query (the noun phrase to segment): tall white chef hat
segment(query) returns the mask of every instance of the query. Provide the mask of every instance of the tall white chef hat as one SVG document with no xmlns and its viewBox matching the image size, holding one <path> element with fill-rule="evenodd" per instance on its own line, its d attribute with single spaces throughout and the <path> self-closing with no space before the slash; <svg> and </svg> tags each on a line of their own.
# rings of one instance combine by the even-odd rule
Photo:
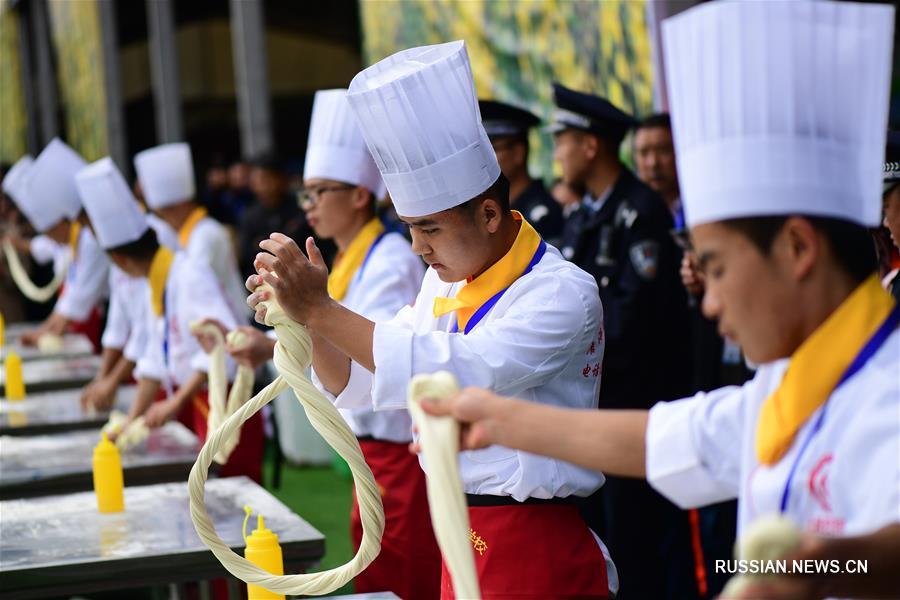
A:
<svg viewBox="0 0 900 600">
<path fill-rule="evenodd" d="M 138 240 L 149 229 L 145 214 L 141 210 L 127 183 L 110 157 L 105 157 L 80 170 L 75 177 L 76 186 L 98 242 L 105 249 L 115 248 Z"/>
<path fill-rule="evenodd" d="M 378 169 L 367 147 L 354 115 L 346 99 L 347 90 L 343 89 L 317 90 L 314 99 L 304 169 L 304 179 L 322 178 L 340 181 L 365 187 L 375 194 L 381 189 L 382 179 Z"/>
<path fill-rule="evenodd" d="M 797 214 L 838 218 L 871 227 L 879 223 L 892 53 L 894 10 L 892 6 L 829 1 L 813 2 L 771 0 L 764 2 L 717 2 L 704 4 L 666 20 L 663 25 L 664 52 L 675 147 L 682 195 L 688 225 L 743 217 Z"/>
<path fill-rule="evenodd" d="M 388 57 L 357 74 L 351 82 L 347 98 L 357 117 L 361 130 L 400 216 L 416 217 L 443 211 L 468 201 L 489 188 L 500 175 L 500 169 L 492 147 L 483 127 L 466 47 L 463 40 L 405 50 Z"/>
<path fill-rule="evenodd" d="M 44 149 L 34 161 L 26 176 L 25 191 L 25 202 L 30 208 L 25 211 L 28 217 L 28 210 L 40 216 L 41 227 L 36 223 L 31 223 L 40 231 L 45 231 L 63 219 L 75 220 L 81 210 L 81 205 L 75 185 L 74 175 L 87 164 L 78 153 L 58 138 L 54 138 Z"/>
<path fill-rule="evenodd" d="M 2 190 L 13 200 L 35 229 L 40 232 L 45 230 L 55 223 L 50 221 L 55 218 L 56 210 L 45 210 L 41 211 L 39 206 L 33 206 L 26 201 L 26 191 L 29 172 L 34 162 L 32 157 L 26 154 L 17 161 L 4 176 L 2 183 Z"/>
<path fill-rule="evenodd" d="M 195 193 L 195 184 L 191 150 L 187 143 L 169 143 L 145 150 L 135 155 L 134 164 L 147 205 L 152 209 L 162 208 L 194 199 Z"/>
</svg>

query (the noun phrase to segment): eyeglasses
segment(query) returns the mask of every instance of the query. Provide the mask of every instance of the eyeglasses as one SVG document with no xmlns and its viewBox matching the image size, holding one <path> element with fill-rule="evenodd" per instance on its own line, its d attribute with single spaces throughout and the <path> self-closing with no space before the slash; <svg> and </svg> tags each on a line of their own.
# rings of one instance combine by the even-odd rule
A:
<svg viewBox="0 0 900 600">
<path fill-rule="evenodd" d="M 310 188 L 305 188 L 297 193 L 298 205 L 304 210 L 308 210 L 316 206 L 321 199 L 322 195 L 328 192 L 342 191 L 352 189 L 356 186 L 345 184 L 341 185 L 329 186 L 322 186 Z"/>
</svg>

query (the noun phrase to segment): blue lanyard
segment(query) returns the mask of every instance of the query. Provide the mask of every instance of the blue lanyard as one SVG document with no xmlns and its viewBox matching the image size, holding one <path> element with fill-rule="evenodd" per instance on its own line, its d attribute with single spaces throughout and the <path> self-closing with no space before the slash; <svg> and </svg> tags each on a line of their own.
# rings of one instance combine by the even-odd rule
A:
<svg viewBox="0 0 900 600">
<path fill-rule="evenodd" d="M 685 229 L 685 219 L 683 205 L 680 201 L 674 216 L 675 231 L 681 231 Z"/>
<path fill-rule="evenodd" d="M 463 333 L 468 334 L 485 316 L 509 288 L 507 287 L 497 293 L 481 306 L 476 311 L 467 323 Z M 529 273 L 540 261 L 544 255 L 546 250 L 546 244 L 542 239 L 530 262 L 520 277 Z M 454 324 L 451 333 L 459 333 L 458 320 Z"/>
<path fill-rule="evenodd" d="M 900 305 L 896 305 L 882 324 L 854 359 L 844 373 L 835 387 L 835 391 L 845 382 L 855 375 L 877 351 L 888 338 L 900 322 Z M 789 503 L 791 484 L 802 457 L 813 438 L 821 429 L 826 415 L 827 405 L 827 400 L 821 410 L 809 434 L 802 445 L 789 472 L 781 500 L 780 511 L 785 514 Z"/>
<path fill-rule="evenodd" d="M 164 329 L 163 334 L 163 345 L 164 367 L 168 372 L 169 362 L 169 329 L 167 312 L 167 291 L 164 286 L 162 297 L 163 311 L 163 325 Z"/>
<path fill-rule="evenodd" d="M 365 257 L 355 276 L 354 275 L 354 280 L 357 280 L 361 278 L 364 270 L 372 255 L 376 247 L 389 232 L 388 231 L 384 231 L 376 238 L 369 248 Z"/>
</svg>

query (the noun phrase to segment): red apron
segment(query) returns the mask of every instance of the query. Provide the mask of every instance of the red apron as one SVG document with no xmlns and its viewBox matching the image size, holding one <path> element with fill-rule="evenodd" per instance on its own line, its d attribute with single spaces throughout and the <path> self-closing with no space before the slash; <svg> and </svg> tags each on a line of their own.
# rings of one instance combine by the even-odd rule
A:
<svg viewBox="0 0 900 600">
<path fill-rule="evenodd" d="M 101 313 L 98 307 L 94 307 L 85 321 L 73 321 L 68 323 L 67 330 L 72 333 L 84 334 L 91 342 L 95 353 L 101 352 L 101 339 L 103 331 Z"/>
<path fill-rule="evenodd" d="M 354 579 L 356 593 L 391 591 L 404 600 L 436 600 L 440 595 L 441 567 L 440 553 L 432 529 L 426 491 L 425 477 L 417 457 L 409 452 L 407 444 L 376 440 L 360 440 L 361 449 L 381 491 L 386 521 L 380 554 L 371 565 Z M 363 532 L 358 504 L 355 495 L 351 515 L 351 530 L 355 549 L 359 549 Z"/>
<path fill-rule="evenodd" d="M 238 444 L 230 456 L 228 462 L 217 471 L 217 476 L 224 477 L 246 475 L 262 486 L 262 466 L 264 450 L 264 426 L 261 413 L 257 412 L 241 428 L 240 439 Z M 208 399 L 208 389 L 202 389 L 195 394 L 191 403 L 185 406 L 177 416 L 176 419 L 197 435 L 201 443 L 205 442 L 207 433 Z M 163 400 L 167 397 L 165 389 L 161 389 L 158 394 L 157 401 Z"/>
<path fill-rule="evenodd" d="M 82 321 L 70 321 L 67 326 L 66 330 L 72 333 L 82 334 L 89 338 L 93 346 L 95 353 L 100 353 L 102 349 L 101 345 L 101 341 L 103 330 L 103 321 L 101 312 L 99 307 L 95 306 L 91 311 L 86 319 Z M 63 281 L 57 293 L 57 299 L 61 297 L 65 288 L 66 283 Z"/>
<path fill-rule="evenodd" d="M 561 598 L 608 598 L 606 563 L 600 548 L 575 505 L 555 504 L 520 504 L 509 506 L 469 506 L 470 534 L 482 599 L 533 599 L 547 600 Z M 441 599 L 448 600 L 455 598 L 449 573 L 444 564 L 441 585 Z"/>
<path fill-rule="evenodd" d="M 227 462 L 217 473 L 219 477 L 227 477 L 245 475 L 262 486 L 262 466 L 264 450 L 264 427 L 261 410 L 255 414 L 246 422 L 241 427 L 239 442 L 231 454 Z M 190 405 L 185 407 L 181 414 L 189 413 L 193 422 L 187 426 L 198 436 L 201 442 L 205 442 L 207 434 L 207 421 L 209 409 L 207 389 L 201 389 L 195 395 Z M 180 421 L 183 415 L 179 415 Z"/>
</svg>

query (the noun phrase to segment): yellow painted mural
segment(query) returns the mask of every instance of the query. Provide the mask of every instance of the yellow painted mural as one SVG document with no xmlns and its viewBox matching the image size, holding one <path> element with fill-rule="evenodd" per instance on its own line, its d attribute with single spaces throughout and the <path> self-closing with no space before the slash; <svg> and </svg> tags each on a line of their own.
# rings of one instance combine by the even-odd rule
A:
<svg viewBox="0 0 900 600">
<path fill-rule="evenodd" d="M 19 51 L 19 14 L 4 0 L 0 0 L 0 162 L 13 163 L 25 153 L 27 148 L 27 121 Z"/>
<path fill-rule="evenodd" d="M 641 117 L 653 111 L 653 88 L 651 58 L 645 15 L 645 0 L 360 0 L 365 60 L 370 64 L 397 51 L 410 47 L 462 39 L 466 41 L 479 96 L 518 104 L 547 120 L 552 112 L 552 82 L 557 81 L 573 89 L 604 96 L 621 108 Z M 551 168 L 551 141 L 545 133 L 533 132 L 531 165 L 534 172 L 549 175 Z"/>
<path fill-rule="evenodd" d="M 50 0 L 48 4 L 51 36 L 56 55 L 60 105 L 63 109 L 66 141 L 88 161 L 96 160 L 108 154 L 107 112 L 105 90 L 104 69 L 98 0 Z"/>
</svg>

